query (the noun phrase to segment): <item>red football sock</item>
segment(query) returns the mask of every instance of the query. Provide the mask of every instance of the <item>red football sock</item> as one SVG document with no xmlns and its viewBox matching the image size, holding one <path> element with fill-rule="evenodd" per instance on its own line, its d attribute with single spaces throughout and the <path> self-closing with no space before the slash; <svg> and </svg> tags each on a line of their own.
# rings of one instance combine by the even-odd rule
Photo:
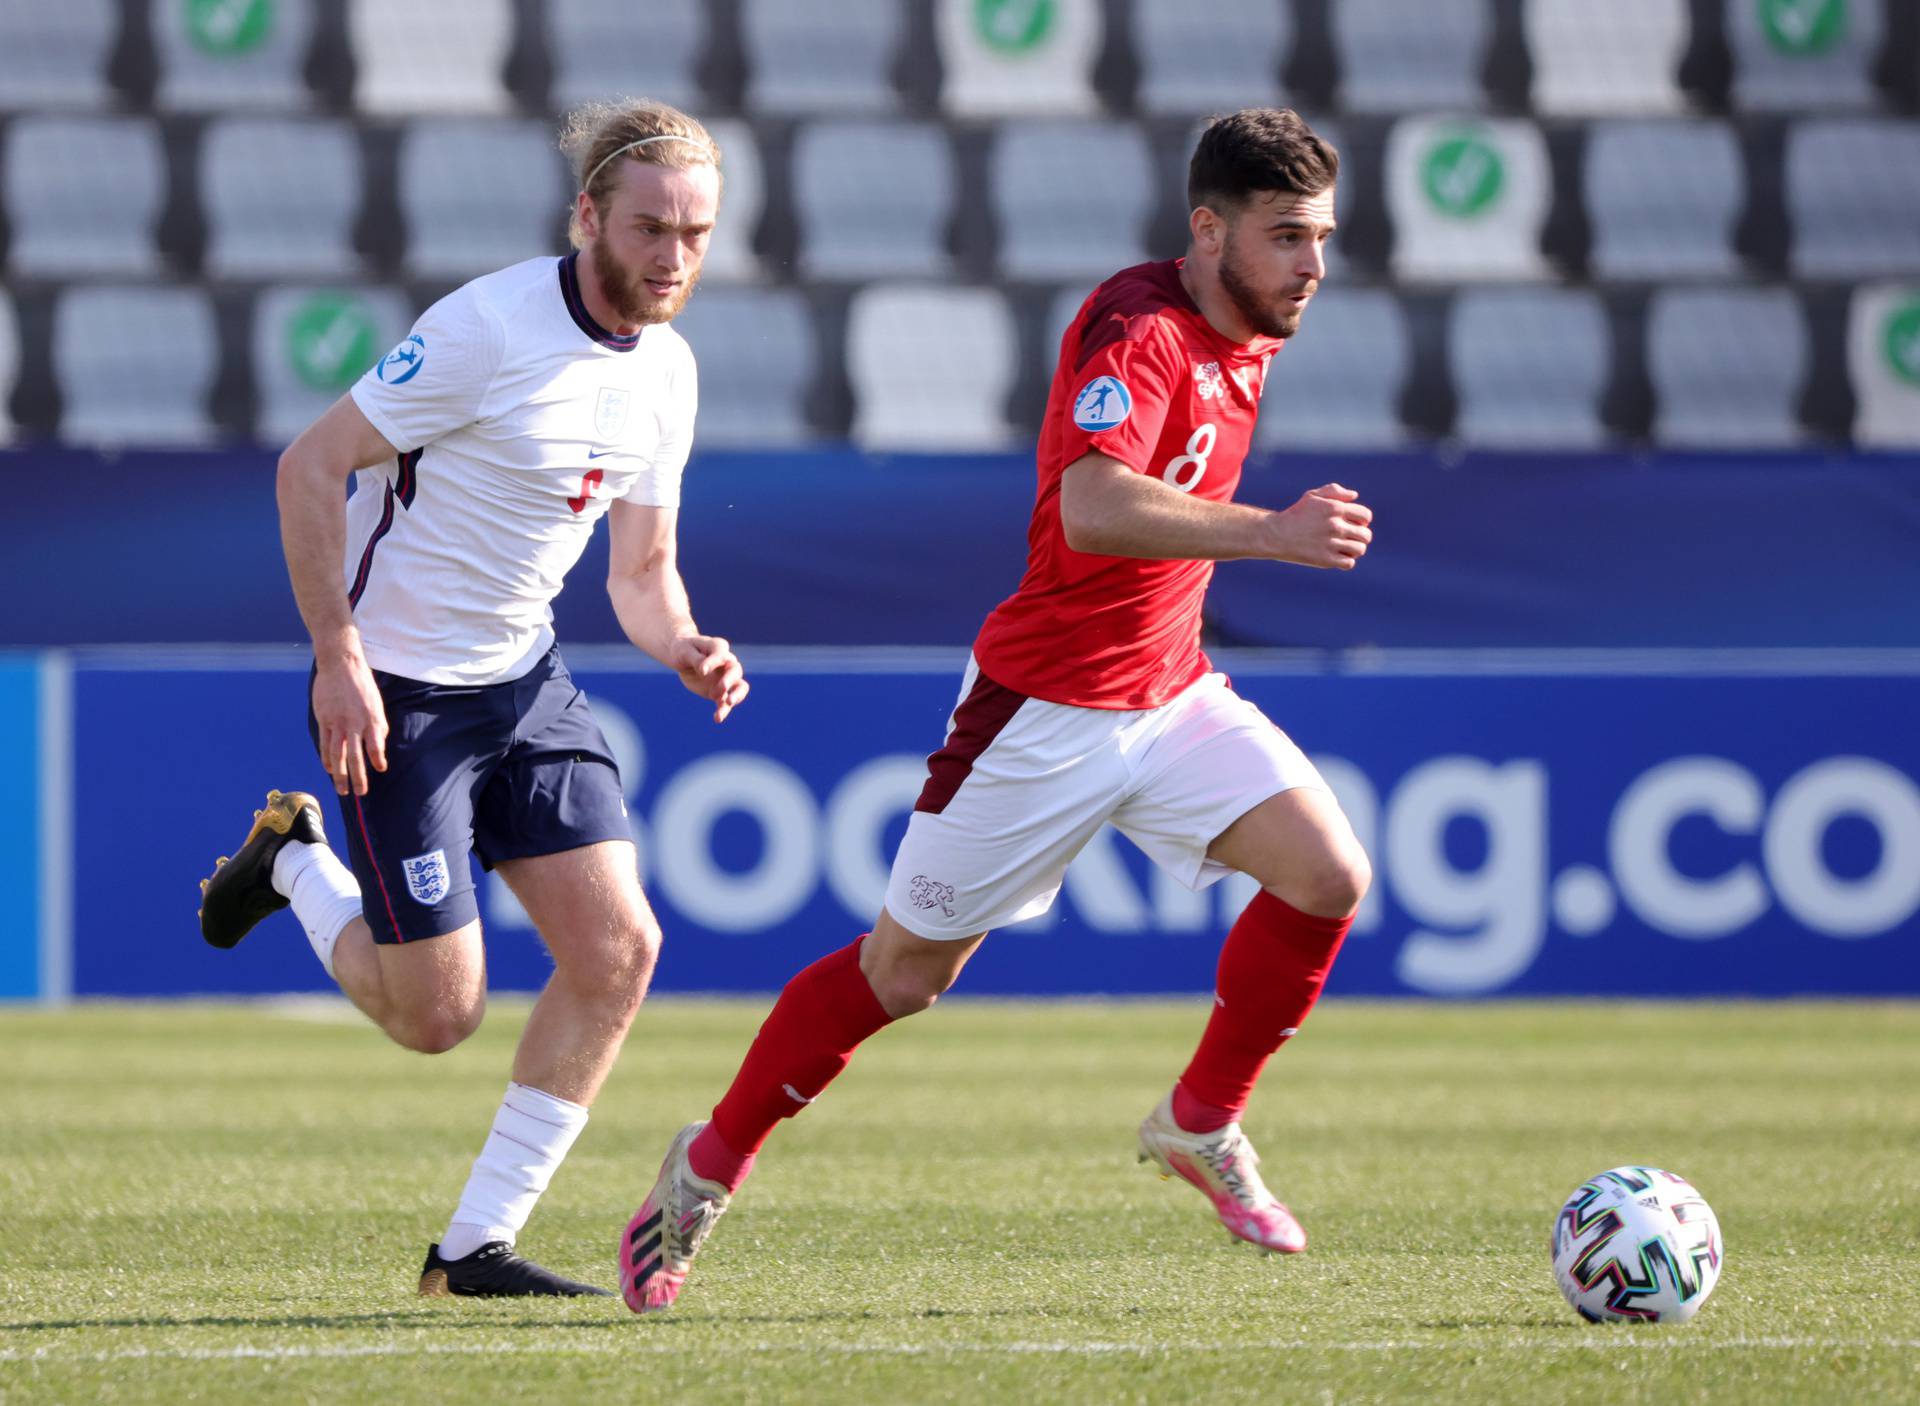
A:
<svg viewBox="0 0 1920 1406">
<path fill-rule="evenodd" d="M 1210 1132 L 1240 1118 L 1265 1063 L 1286 1039 L 1294 1035 L 1317 1000 L 1353 917 L 1326 918 L 1303 913 L 1262 889 L 1248 905 L 1229 933 L 1219 960 L 1214 1009 L 1194 1057 L 1174 1090 L 1175 1121 L 1189 1132 Z"/>
<path fill-rule="evenodd" d="M 814 963 L 791 979 L 760 1029 L 728 1091 L 713 1110 L 711 1123 L 688 1150 L 695 1174 L 735 1187 L 778 1121 L 795 1115 L 816 1098 L 845 1067 L 858 1044 L 891 1022 L 858 965 L 863 937 Z"/>
</svg>

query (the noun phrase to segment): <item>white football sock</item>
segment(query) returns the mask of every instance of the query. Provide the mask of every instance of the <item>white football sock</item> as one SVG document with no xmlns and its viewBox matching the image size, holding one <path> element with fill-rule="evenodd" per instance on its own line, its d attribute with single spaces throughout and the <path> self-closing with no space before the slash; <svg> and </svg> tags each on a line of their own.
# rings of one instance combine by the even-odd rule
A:
<svg viewBox="0 0 1920 1406">
<path fill-rule="evenodd" d="M 465 1257 L 487 1243 L 500 1240 L 513 1245 L 541 1193 L 588 1121 L 588 1108 L 511 1081 L 496 1117 L 440 1245 L 440 1256 L 448 1261 Z"/>
<path fill-rule="evenodd" d="M 275 856 L 271 879 L 274 889 L 288 899 L 326 973 L 333 978 L 333 948 L 346 925 L 362 914 L 361 892 L 351 872 L 327 846 L 289 840 Z"/>
</svg>

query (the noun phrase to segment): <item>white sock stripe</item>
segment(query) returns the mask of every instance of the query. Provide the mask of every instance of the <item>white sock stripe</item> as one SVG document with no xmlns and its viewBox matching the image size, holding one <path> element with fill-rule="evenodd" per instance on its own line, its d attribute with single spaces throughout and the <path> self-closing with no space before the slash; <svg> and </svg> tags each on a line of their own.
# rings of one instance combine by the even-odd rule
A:
<svg viewBox="0 0 1920 1406">
<path fill-rule="evenodd" d="M 460 1248 L 477 1247 L 476 1234 L 512 1243 L 588 1120 L 588 1109 L 527 1086 L 510 1082 L 442 1241 Z"/>
</svg>

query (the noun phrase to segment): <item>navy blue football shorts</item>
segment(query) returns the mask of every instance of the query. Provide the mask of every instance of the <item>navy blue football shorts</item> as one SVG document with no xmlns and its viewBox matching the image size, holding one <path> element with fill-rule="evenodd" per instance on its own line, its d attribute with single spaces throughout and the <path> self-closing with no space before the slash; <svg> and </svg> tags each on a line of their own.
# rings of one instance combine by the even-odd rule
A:
<svg viewBox="0 0 1920 1406">
<path fill-rule="evenodd" d="M 387 771 L 368 771 L 368 794 L 338 797 L 349 861 L 362 889 L 363 912 L 376 943 L 399 943 L 451 933 L 479 917 L 469 853 L 488 870 L 503 861 L 557 853 L 602 841 L 631 838 L 616 760 L 556 647 L 523 677 L 498 684 L 465 687 L 430 684 L 374 670 L 388 720 Z M 309 703 L 309 732 L 319 750 L 318 726 Z"/>
</svg>

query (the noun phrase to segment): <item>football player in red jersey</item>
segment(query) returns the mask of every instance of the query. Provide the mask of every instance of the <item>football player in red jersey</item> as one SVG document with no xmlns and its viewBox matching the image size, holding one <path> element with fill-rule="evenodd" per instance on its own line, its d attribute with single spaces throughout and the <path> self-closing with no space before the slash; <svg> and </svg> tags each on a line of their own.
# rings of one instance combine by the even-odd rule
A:
<svg viewBox="0 0 1920 1406">
<path fill-rule="evenodd" d="M 1249 109 L 1212 122 L 1189 165 L 1190 244 L 1184 258 L 1127 268 L 1093 290 L 1064 337 L 1040 439 L 1028 569 L 1017 591 L 990 614 L 977 639 L 944 745 L 934 754 L 873 931 L 806 968 L 786 986 L 711 1119 L 682 1129 L 620 1245 L 622 1291 L 636 1313 L 675 1301 L 694 1256 L 775 1124 L 811 1103 L 877 1029 L 934 1004 L 990 930 L 1037 916 L 1054 902 L 1067 865 L 1103 823 L 1112 823 L 1173 875 L 1196 889 L 1238 870 L 1262 886 L 1230 931 L 1219 962 L 1214 1009 L 1190 1064 L 1140 1128 L 1141 1154 L 1201 1189 L 1232 1234 L 1273 1252 L 1304 1249 L 1305 1232 L 1263 1182 L 1239 1119 L 1262 1067 L 1310 1011 L 1370 881 L 1370 863 L 1322 778 L 1293 742 L 1213 671 L 1200 647 L 1201 606 L 1215 561 L 1242 557 L 1351 570 L 1371 543 L 1371 513 L 1348 487 L 1327 483 L 1280 512 L 1232 502 L 1270 366 L 1322 280 L 1333 217 L 1338 155 L 1291 110 Z"/>
</svg>

